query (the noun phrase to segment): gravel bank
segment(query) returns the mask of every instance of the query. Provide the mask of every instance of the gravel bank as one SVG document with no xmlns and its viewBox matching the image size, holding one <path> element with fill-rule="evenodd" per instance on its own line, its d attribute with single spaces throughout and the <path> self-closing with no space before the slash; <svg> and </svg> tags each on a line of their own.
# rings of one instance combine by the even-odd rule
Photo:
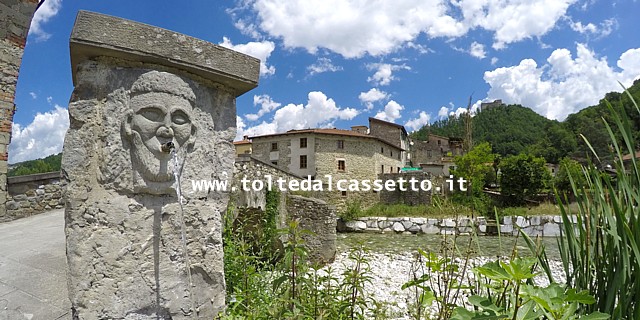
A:
<svg viewBox="0 0 640 320">
<path fill-rule="evenodd" d="M 407 311 L 412 300 L 411 293 L 411 289 L 402 290 L 401 288 L 404 283 L 411 279 L 412 269 L 412 265 L 415 259 L 410 252 L 396 254 L 386 253 L 368 253 L 369 263 L 372 279 L 370 284 L 364 289 L 378 301 L 387 303 L 389 308 L 389 314 L 392 319 L 410 319 Z M 330 265 L 336 275 L 340 275 L 345 270 L 353 266 L 353 261 L 349 260 L 347 251 L 337 254 L 335 262 Z M 558 282 L 564 279 L 564 274 L 561 262 L 557 261 L 550 261 L 553 277 Z M 478 257 L 470 260 L 470 267 L 479 266 L 496 258 Z M 548 284 L 548 280 L 544 275 L 540 275 L 535 278 L 536 284 L 544 286 Z M 471 272 L 467 271 L 467 276 L 474 276 Z"/>
</svg>

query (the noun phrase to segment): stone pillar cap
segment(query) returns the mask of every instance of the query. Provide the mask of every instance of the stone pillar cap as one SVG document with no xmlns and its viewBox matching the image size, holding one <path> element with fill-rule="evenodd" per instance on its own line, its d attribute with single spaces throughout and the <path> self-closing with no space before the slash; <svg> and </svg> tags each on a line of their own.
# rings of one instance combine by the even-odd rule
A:
<svg viewBox="0 0 640 320">
<path fill-rule="evenodd" d="M 188 72 L 221 84 L 235 91 L 236 97 L 256 87 L 259 79 L 260 63 L 258 59 L 212 43 L 172 31 L 129 20 L 87 11 L 79 11 L 70 38 L 70 49 L 73 84 L 76 85 L 76 73 L 78 64 L 100 56 L 111 57 L 137 62 L 150 63 L 170 67 Z"/>
</svg>

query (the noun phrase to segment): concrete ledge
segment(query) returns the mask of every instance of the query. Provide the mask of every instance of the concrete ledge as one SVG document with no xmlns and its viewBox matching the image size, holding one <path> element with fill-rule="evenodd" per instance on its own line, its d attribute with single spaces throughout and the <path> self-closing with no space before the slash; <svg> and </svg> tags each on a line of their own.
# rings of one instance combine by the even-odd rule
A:
<svg viewBox="0 0 640 320">
<path fill-rule="evenodd" d="M 41 180 L 47 180 L 52 179 L 61 178 L 61 173 L 60 171 L 56 171 L 54 172 L 42 173 L 20 176 L 8 177 L 7 179 L 7 183 L 9 184 L 13 184 L 29 182 Z"/>
<path fill-rule="evenodd" d="M 258 83 L 260 64 L 259 59 L 198 39 L 168 30 L 128 20 L 87 11 L 79 11 L 70 39 L 70 48 L 73 83 L 76 84 L 76 72 L 78 64 L 101 56 L 112 57 L 131 61 L 156 64 L 171 67 L 192 73 L 212 81 L 220 83 L 234 90 L 236 97 L 256 87 Z"/>
</svg>

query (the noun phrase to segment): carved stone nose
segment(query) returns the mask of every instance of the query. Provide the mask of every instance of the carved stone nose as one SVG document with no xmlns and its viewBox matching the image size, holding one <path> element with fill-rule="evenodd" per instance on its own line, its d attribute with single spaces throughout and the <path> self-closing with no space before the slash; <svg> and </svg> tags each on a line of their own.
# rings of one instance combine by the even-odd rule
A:
<svg viewBox="0 0 640 320">
<path fill-rule="evenodd" d="M 174 134 L 172 129 L 169 127 L 163 125 L 157 130 L 156 134 L 158 137 L 169 138 L 173 138 Z"/>
</svg>

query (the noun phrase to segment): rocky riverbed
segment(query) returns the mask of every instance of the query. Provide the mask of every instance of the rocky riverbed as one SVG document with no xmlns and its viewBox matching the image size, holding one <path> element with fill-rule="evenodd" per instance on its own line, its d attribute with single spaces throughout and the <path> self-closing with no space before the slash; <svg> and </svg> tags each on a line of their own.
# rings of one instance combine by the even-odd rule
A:
<svg viewBox="0 0 640 320">
<path fill-rule="evenodd" d="M 389 253 L 371 252 L 366 254 L 370 271 L 371 281 L 365 288 L 367 294 L 378 301 L 386 304 L 388 317 L 392 319 L 411 319 L 408 313 L 412 305 L 411 301 L 415 300 L 415 292 L 410 289 L 401 290 L 402 285 L 411 279 L 417 266 L 415 254 L 411 252 Z M 349 253 L 345 251 L 338 254 L 335 261 L 330 265 L 334 275 L 340 275 L 346 270 L 353 267 L 354 261 L 348 258 Z M 465 273 L 465 279 L 473 279 L 473 275 L 469 268 L 482 265 L 497 258 L 479 257 L 469 259 L 469 267 Z M 564 274 L 561 262 L 557 261 L 550 261 L 553 277 L 558 283 L 564 279 Z M 542 275 L 535 277 L 536 284 L 544 286 L 548 284 L 548 279 Z M 421 270 L 416 271 L 418 277 L 422 274 Z M 432 308 L 432 313 L 436 308 Z"/>
</svg>

